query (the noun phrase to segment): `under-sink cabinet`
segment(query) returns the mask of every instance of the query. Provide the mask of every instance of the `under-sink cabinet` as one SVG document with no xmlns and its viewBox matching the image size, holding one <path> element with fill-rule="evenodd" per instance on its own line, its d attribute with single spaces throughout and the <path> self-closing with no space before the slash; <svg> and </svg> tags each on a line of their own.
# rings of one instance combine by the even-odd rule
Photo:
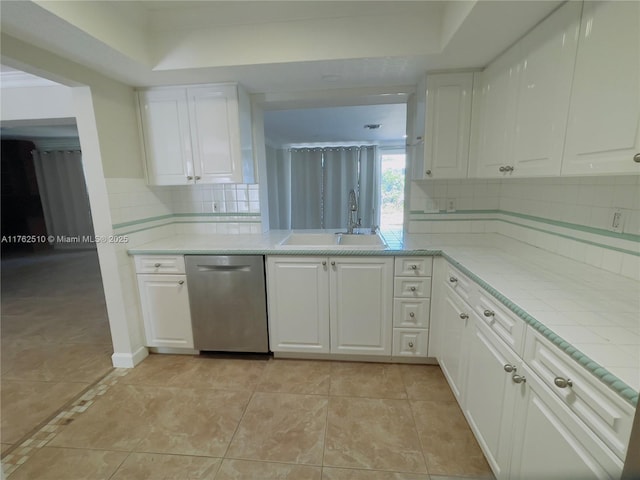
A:
<svg viewBox="0 0 640 480">
<path fill-rule="evenodd" d="M 510 311 L 484 289 L 441 257 L 434 260 L 433 278 L 434 282 L 429 353 L 437 359 L 469 424 L 498 480 L 513 478 L 620 478 L 635 409 L 601 383 L 532 327 Z"/>
<path fill-rule="evenodd" d="M 266 256 L 267 288 L 270 346 L 273 352 L 387 356 L 391 355 L 393 277 L 393 257 L 370 257 Z"/>
<path fill-rule="evenodd" d="M 190 349 L 194 348 L 188 293 L 183 255 L 168 256 L 159 255 L 155 256 L 135 256 L 136 275 L 147 346 L 156 347 Z"/>
</svg>

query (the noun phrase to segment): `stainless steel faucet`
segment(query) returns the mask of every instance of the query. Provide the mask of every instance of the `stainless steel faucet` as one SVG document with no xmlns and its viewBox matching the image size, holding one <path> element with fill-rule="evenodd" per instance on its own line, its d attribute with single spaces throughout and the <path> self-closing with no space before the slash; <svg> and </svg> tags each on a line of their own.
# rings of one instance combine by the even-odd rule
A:
<svg viewBox="0 0 640 480">
<path fill-rule="evenodd" d="M 354 228 L 359 228 L 361 223 L 359 218 L 356 222 L 358 208 L 358 204 L 355 190 L 351 189 L 349 192 L 349 199 L 348 203 L 349 211 L 349 215 L 347 231 L 348 234 L 354 234 Z"/>
</svg>

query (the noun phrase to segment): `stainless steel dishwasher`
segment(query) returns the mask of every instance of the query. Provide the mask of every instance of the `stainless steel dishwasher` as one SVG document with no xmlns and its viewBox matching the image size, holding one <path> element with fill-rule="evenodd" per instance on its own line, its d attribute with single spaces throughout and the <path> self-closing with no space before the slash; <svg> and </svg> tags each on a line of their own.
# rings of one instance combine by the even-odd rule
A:
<svg viewBox="0 0 640 480">
<path fill-rule="evenodd" d="M 185 255 L 189 298 L 195 349 L 205 351 L 244 352 L 260 353 L 269 351 L 268 342 L 264 256 L 251 256 Z"/>
</svg>

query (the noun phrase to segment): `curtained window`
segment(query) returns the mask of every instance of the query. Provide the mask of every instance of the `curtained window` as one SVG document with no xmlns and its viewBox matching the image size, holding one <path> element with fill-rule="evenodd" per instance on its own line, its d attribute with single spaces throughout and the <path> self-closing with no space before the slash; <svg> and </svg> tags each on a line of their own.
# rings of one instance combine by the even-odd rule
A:
<svg viewBox="0 0 640 480">
<path fill-rule="evenodd" d="M 355 190 L 358 201 L 358 210 L 357 215 L 363 228 L 379 224 L 380 170 L 379 152 L 376 146 L 357 147 L 303 148 L 292 148 L 285 156 L 273 154 L 268 162 L 270 227 L 274 229 L 342 229 L 348 226 L 349 211 L 348 200 L 350 190 Z"/>
</svg>

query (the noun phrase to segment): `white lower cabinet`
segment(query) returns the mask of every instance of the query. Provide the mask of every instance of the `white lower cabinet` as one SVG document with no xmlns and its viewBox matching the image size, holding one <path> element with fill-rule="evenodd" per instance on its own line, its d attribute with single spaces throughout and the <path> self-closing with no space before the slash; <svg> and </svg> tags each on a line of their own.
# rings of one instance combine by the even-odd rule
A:
<svg viewBox="0 0 640 480">
<path fill-rule="evenodd" d="M 622 461 L 598 439 L 594 433 L 572 414 L 570 410 L 557 399 L 529 368 L 524 365 L 523 374 L 527 379 L 523 398 L 516 407 L 516 414 L 513 429 L 513 449 L 510 473 L 507 478 L 539 478 L 568 479 L 572 478 L 584 480 L 593 479 L 618 479 L 622 472 Z"/>
<path fill-rule="evenodd" d="M 477 315 L 472 315 L 468 347 L 468 365 L 465 390 L 465 399 L 463 411 L 497 478 L 508 478 L 511 449 L 511 432 L 514 406 L 518 393 L 521 393 L 521 387 L 512 381 L 512 374 L 521 371 L 521 361 L 491 330 Z"/>
<path fill-rule="evenodd" d="M 620 479 L 634 410 L 605 387 L 592 380 L 591 375 L 535 331 L 490 298 L 484 289 L 471 282 L 472 288 L 464 289 L 466 302 L 454 288 L 460 284 L 466 285 L 470 280 L 459 272 L 452 272 L 446 260 L 438 258 L 435 262 L 429 351 L 438 361 L 497 479 Z"/>
<path fill-rule="evenodd" d="M 194 348 L 186 275 L 182 274 L 138 274 L 137 279 L 141 303 L 147 346 L 155 347 L 186 348 Z"/>
<path fill-rule="evenodd" d="M 269 256 L 267 260 L 267 279 L 270 343 L 273 352 L 323 353 L 369 355 L 391 355 L 393 277 L 393 258 L 383 257 L 313 257 Z"/>
</svg>

